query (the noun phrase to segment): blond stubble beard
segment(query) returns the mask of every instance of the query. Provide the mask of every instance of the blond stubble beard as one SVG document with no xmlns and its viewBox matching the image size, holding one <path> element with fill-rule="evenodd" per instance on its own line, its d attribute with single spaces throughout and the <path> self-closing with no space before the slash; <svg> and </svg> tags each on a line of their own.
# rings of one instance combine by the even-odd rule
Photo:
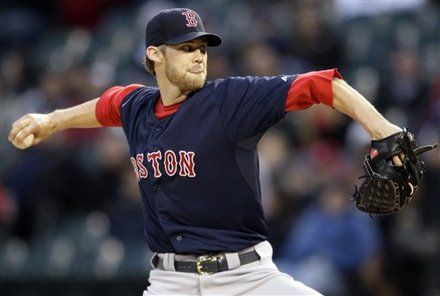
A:
<svg viewBox="0 0 440 296">
<path fill-rule="evenodd" d="M 178 87 L 182 93 L 188 93 L 202 88 L 204 85 L 206 79 L 206 75 L 194 75 L 194 78 L 190 77 L 192 75 L 187 72 L 182 71 L 167 61 L 165 65 L 165 74 L 168 80 Z"/>
</svg>

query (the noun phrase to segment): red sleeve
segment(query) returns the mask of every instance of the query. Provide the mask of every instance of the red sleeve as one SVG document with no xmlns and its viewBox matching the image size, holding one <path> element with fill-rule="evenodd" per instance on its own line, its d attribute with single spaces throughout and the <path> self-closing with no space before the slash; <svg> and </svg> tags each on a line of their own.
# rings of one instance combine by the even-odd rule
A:
<svg viewBox="0 0 440 296">
<path fill-rule="evenodd" d="M 335 77 L 342 79 L 341 75 L 337 69 L 328 69 L 330 70 L 314 71 L 299 75 L 292 83 L 287 96 L 285 108 L 285 112 L 291 111 L 305 109 L 314 104 L 323 103 L 333 108 L 333 95 L 331 82 Z"/>
<path fill-rule="evenodd" d="M 97 103 L 95 113 L 97 118 L 99 122 L 102 126 L 121 126 L 120 106 L 125 97 L 135 89 L 144 86 L 139 84 L 132 84 L 125 87 L 119 86 L 115 86 L 110 88 L 103 93 L 99 99 Z"/>
</svg>

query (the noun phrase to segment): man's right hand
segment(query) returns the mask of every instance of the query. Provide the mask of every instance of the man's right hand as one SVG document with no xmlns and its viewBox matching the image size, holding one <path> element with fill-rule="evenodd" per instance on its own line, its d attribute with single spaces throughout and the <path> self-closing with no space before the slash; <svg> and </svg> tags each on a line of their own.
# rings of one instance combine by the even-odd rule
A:
<svg viewBox="0 0 440 296">
<path fill-rule="evenodd" d="M 24 149 L 40 143 L 52 135 L 56 130 L 56 129 L 53 123 L 53 112 L 48 114 L 27 114 L 14 122 L 8 137 L 8 140 L 16 147 L 20 149 Z M 27 137 L 32 134 L 34 135 L 34 139 L 29 147 L 24 141 L 24 139 Z"/>
</svg>

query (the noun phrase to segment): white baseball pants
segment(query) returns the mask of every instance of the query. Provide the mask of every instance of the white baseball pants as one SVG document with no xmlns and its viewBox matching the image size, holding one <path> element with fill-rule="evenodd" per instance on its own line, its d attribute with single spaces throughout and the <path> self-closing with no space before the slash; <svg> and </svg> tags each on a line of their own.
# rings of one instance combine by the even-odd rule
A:
<svg viewBox="0 0 440 296">
<path fill-rule="evenodd" d="M 178 272 L 174 271 L 174 259 L 179 260 L 185 260 L 188 256 L 177 255 L 170 253 L 162 254 L 158 254 L 164 261 L 164 270 L 156 269 L 151 270 L 149 279 L 150 285 L 143 293 L 143 296 L 150 295 L 322 295 L 316 291 L 295 280 L 288 275 L 279 271 L 272 260 L 272 248 L 269 242 L 264 241 L 242 252 L 245 252 L 254 248 L 260 257 L 259 261 L 254 262 L 241 266 L 237 253 L 225 253 L 230 270 L 220 272 L 208 275 L 201 275 L 194 273 Z"/>
</svg>

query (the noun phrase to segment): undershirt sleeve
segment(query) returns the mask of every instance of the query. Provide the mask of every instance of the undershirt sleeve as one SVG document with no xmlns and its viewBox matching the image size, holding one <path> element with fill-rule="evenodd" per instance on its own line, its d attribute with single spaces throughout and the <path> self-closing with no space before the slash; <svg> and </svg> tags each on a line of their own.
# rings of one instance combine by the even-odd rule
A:
<svg viewBox="0 0 440 296">
<path fill-rule="evenodd" d="M 309 72 L 307 73 L 298 75 L 296 79 L 292 83 L 287 95 L 285 107 L 285 112 L 306 109 L 314 104 L 322 103 L 331 107 L 333 107 L 333 99 L 332 82 L 333 78 L 338 78 L 343 79 L 337 68 L 326 70 Z"/>
<path fill-rule="evenodd" d="M 122 126 L 121 119 L 120 108 L 122 102 L 126 96 L 136 89 L 144 86 L 139 84 L 132 84 L 124 87 L 122 86 L 115 86 L 108 89 L 101 95 L 97 103 L 95 111 L 96 117 L 99 123 L 103 126 L 111 127 L 118 126 Z"/>
</svg>

